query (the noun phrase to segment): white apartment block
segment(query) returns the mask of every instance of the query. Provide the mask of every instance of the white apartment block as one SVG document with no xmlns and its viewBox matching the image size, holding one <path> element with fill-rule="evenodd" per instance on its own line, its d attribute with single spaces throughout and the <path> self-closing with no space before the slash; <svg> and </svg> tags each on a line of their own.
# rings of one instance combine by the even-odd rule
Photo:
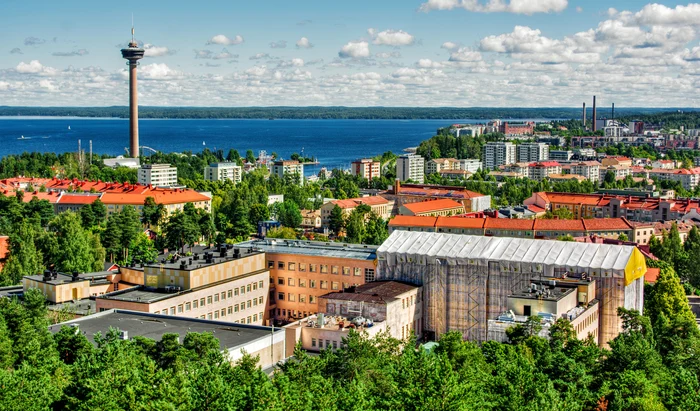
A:
<svg viewBox="0 0 700 411">
<path fill-rule="evenodd" d="M 476 159 L 460 159 L 459 162 L 459 170 L 469 171 L 467 172 L 474 173 L 478 171 L 478 170 L 482 168 L 482 163 L 480 160 Z"/>
<path fill-rule="evenodd" d="M 242 168 L 235 163 L 229 162 L 225 162 L 221 163 L 214 163 L 204 168 L 204 179 L 208 181 L 232 181 L 237 184 L 241 182 L 242 178 Z"/>
<path fill-rule="evenodd" d="M 295 160 L 285 160 L 281 161 L 275 161 L 272 168 L 272 174 L 284 179 L 285 174 L 289 174 L 293 175 L 295 174 L 299 176 L 299 184 L 302 185 L 304 180 L 304 168 L 302 164 Z"/>
<path fill-rule="evenodd" d="M 172 187 L 178 185 L 177 174 L 177 168 L 167 164 L 142 164 L 138 171 L 138 183 L 142 185 L 150 185 L 158 187 Z"/>
<path fill-rule="evenodd" d="M 409 154 L 407 155 L 403 155 L 397 158 L 396 163 L 396 174 L 398 179 L 403 182 L 409 179 L 418 183 L 423 184 L 424 182 L 424 172 L 425 164 L 424 159 L 422 156 L 415 154 Z"/>
<path fill-rule="evenodd" d="M 516 147 L 513 143 L 507 142 L 489 142 L 483 146 L 483 154 L 482 159 L 484 168 L 492 170 L 502 165 L 512 164 L 516 162 Z"/>
<path fill-rule="evenodd" d="M 517 150 L 518 162 L 534 162 L 545 161 L 549 159 L 549 145 L 545 143 L 522 143 L 517 146 Z"/>
<path fill-rule="evenodd" d="M 569 150 L 550 150 L 549 153 L 549 160 L 558 161 L 570 161 L 573 156 L 573 151 Z"/>
<path fill-rule="evenodd" d="M 425 170 L 426 174 L 440 173 L 441 171 L 450 170 L 454 170 L 458 169 L 459 165 L 458 159 L 450 158 L 437 158 L 426 161 Z"/>
<path fill-rule="evenodd" d="M 601 164 L 596 161 L 584 161 L 576 164 L 572 164 L 570 170 L 571 174 L 578 175 L 582 176 L 594 183 L 597 183 L 600 179 L 600 170 Z"/>
<path fill-rule="evenodd" d="M 358 159 L 360 160 L 353 161 L 351 165 L 351 173 L 355 176 L 359 176 L 368 180 L 371 180 L 376 177 L 379 178 L 381 177 L 381 164 L 379 161 L 375 161 L 371 159 Z"/>
<path fill-rule="evenodd" d="M 601 167 L 599 175 L 600 181 L 604 180 L 607 173 L 612 172 L 615 176 L 616 179 L 624 179 L 627 175 L 631 175 L 631 170 L 629 166 L 625 165 L 611 165 L 606 167 Z"/>
<path fill-rule="evenodd" d="M 690 169 L 672 169 L 674 170 L 659 169 L 649 170 L 649 178 L 657 178 L 662 181 L 677 181 L 681 183 L 684 189 L 689 190 L 694 190 L 700 183 L 700 167 L 696 168 Z"/>
</svg>

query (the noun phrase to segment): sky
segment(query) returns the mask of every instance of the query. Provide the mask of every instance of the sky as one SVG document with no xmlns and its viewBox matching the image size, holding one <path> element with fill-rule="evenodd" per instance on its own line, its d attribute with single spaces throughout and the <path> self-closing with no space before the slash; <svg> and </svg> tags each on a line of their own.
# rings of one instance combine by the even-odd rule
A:
<svg viewBox="0 0 700 411">
<path fill-rule="evenodd" d="M 356 0 L 349 2 L 323 0 L 191 1 L 30 1 L 4 0 L 0 20 L 0 105 L 55 106 L 101 106 L 128 105 L 128 72 L 120 51 L 131 39 L 132 13 L 136 39 L 147 51 L 139 67 L 139 104 L 153 106 L 323 106 L 578 107 L 595 95 L 602 106 L 614 102 L 617 107 L 697 107 L 700 100 L 700 4 L 671 1 L 617 0 Z"/>
</svg>

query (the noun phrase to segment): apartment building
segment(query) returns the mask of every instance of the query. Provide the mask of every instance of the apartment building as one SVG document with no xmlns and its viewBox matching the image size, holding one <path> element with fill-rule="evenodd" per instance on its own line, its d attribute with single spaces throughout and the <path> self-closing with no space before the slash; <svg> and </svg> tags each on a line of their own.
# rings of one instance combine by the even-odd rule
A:
<svg viewBox="0 0 700 411">
<path fill-rule="evenodd" d="M 549 159 L 549 145 L 542 143 L 538 143 L 524 143 L 517 145 L 517 162 L 538 162 L 545 161 Z"/>
<path fill-rule="evenodd" d="M 381 178 L 381 163 L 368 158 L 353 161 L 351 165 L 351 173 L 355 176 L 359 176 L 368 180 L 372 180 L 374 178 Z"/>
<path fill-rule="evenodd" d="M 481 161 L 477 159 L 458 159 L 459 166 L 459 170 L 463 170 L 472 173 L 474 173 L 481 169 L 483 166 Z"/>
<path fill-rule="evenodd" d="M 600 167 L 599 172 L 599 180 L 603 181 L 608 172 L 612 173 L 616 179 L 623 179 L 628 176 L 632 174 L 631 167 L 623 164 L 619 164 L 617 165 L 612 165 L 604 166 Z"/>
<path fill-rule="evenodd" d="M 399 214 L 409 216 L 448 216 L 462 214 L 465 212 L 464 207 L 461 203 L 450 199 L 439 199 L 435 200 L 430 200 L 419 202 L 408 203 L 401 206 L 399 210 Z"/>
<path fill-rule="evenodd" d="M 692 191 L 700 184 L 700 166 L 692 169 L 653 169 L 644 172 L 650 178 L 656 178 L 662 181 L 680 182 L 684 189 Z"/>
<path fill-rule="evenodd" d="M 465 212 L 482 211 L 491 207 L 491 197 L 456 186 L 444 186 L 412 184 L 403 184 L 397 180 L 391 189 L 381 193 L 383 197 L 392 202 L 394 206 L 391 215 L 395 215 L 399 213 L 399 209 L 402 205 L 429 200 L 446 199 L 450 199 L 459 202 L 464 206 Z"/>
<path fill-rule="evenodd" d="M 490 142 L 484 145 L 482 159 L 484 168 L 492 170 L 496 169 L 499 166 L 515 163 L 517 158 L 516 146 L 512 143 L 508 142 Z"/>
<path fill-rule="evenodd" d="M 204 179 L 208 181 L 231 181 L 236 184 L 241 182 L 242 178 L 242 168 L 235 163 L 229 162 L 223 162 L 221 163 L 213 163 L 205 167 L 204 172 Z"/>
<path fill-rule="evenodd" d="M 538 180 L 542 180 L 552 175 L 556 175 L 561 174 L 562 170 L 562 165 L 555 161 L 544 161 L 542 162 L 533 163 L 528 166 L 528 170 L 527 174 L 530 179 Z"/>
<path fill-rule="evenodd" d="M 459 160 L 452 158 L 437 158 L 426 161 L 425 170 L 426 174 L 440 173 L 441 171 L 450 170 L 455 170 L 459 169 Z"/>
<path fill-rule="evenodd" d="M 422 156 L 415 154 L 406 154 L 408 155 L 403 155 L 397 158 L 396 163 L 396 171 L 397 179 L 402 182 L 410 179 L 414 182 L 421 184 L 424 182 L 425 168 L 425 162 Z"/>
<path fill-rule="evenodd" d="M 264 252 L 271 285 L 270 294 L 270 303 L 268 316 L 282 322 L 303 318 L 323 311 L 319 311 L 319 297 L 331 292 L 341 291 L 350 287 L 362 285 L 375 279 L 376 246 L 285 240 L 264 239 L 239 243 L 234 247 L 244 250 L 250 248 Z"/>
<path fill-rule="evenodd" d="M 570 173 L 575 175 L 579 175 L 584 177 L 594 183 L 600 182 L 600 170 L 601 164 L 596 161 L 585 161 L 573 164 L 572 164 L 570 168 Z"/>
<path fill-rule="evenodd" d="M 138 183 L 146 186 L 151 185 L 157 187 L 174 187 L 178 185 L 177 174 L 177 168 L 167 164 L 142 164 L 138 171 Z"/>
<path fill-rule="evenodd" d="M 549 159 L 555 161 L 562 161 L 567 162 L 571 160 L 574 154 L 573 151 L 569 150 L 549 150 Z"/>
<path fill-rule="evenodd" d="M 272 174 L 277 176 L 282 179 L 284 179 L 286 175 L 294 175 L 298 176 L 300 186 L 303 185 L 304 179 L 304 168 L 303 164 L 295 160 L 282 160 L 280 161 L 274 161 L 272 168 Z"/>
</svg>

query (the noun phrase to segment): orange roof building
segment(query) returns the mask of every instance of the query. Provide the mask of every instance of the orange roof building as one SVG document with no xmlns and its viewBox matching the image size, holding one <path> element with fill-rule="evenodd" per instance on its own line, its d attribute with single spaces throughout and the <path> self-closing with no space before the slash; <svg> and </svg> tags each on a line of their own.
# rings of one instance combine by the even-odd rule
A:
<svg viewBox="0 0 700 411">
<path fill-rule="evenodd" d="M 439 199 L 435 200 L 430 200 L 405 204 L 399 208 L 399 215 L 420 216 L 447 216 L 461 214 L 465 213 L 464 206 L 460 203 L 450 199 Z"/>
</svg>

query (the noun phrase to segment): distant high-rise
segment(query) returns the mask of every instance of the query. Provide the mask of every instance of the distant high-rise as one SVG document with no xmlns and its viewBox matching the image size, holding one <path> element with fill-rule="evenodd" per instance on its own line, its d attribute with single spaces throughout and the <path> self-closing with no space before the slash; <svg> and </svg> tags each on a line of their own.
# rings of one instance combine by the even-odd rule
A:
<svg viewBox="0 0 700 411">
<path fill-rule="evenodd" d="M 587 103 L 583 102 L 582 120 L 582 130 L 585 130 L 586 128 L 586 104 Z"/>
<path fill-rule="evenodd" d="M 593 111 L 592 128 L 593 132 L 597 131 L 597 115 L 596 96 L 593 96 Z"/>
<path fill-rule="evenodd" d="M 136 159 L 139 155 L 138 114 L 137 73 L 138 60 L 144 57 L 145 49 L 138 47 L 134 37 L 134 29 L 132 25 L 132 38 L 127 48 L 121 49 L 122 57 L 128 60 L 129 72 L 129 94 L 130 116 L 130 155 Z"/>
</svg>

